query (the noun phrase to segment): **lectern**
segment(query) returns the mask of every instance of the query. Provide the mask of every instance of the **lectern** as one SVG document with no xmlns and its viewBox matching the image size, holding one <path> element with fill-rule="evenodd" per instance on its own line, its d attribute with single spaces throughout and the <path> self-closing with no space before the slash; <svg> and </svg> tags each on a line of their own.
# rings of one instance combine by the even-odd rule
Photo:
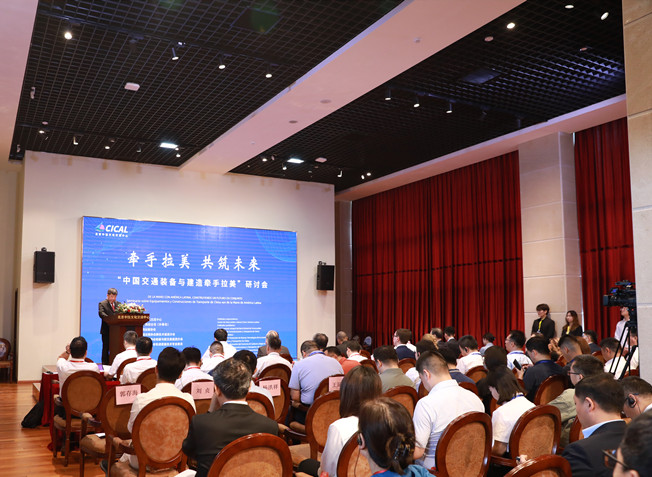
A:
<svg viewBox="0 0 652 477">
<path fill-rule="evenodd" d="M 149 321 L 149 314 L 127 313 L 117 313 L 103 320 L 109 325 L 109 361 L 112 363 L 116 355 L 124 350 L 123 343 L 123 337 L 125 332 L 131 330 L 135 331 L 139 337 L 143 335 L 143 325 Z"/>
</svg>

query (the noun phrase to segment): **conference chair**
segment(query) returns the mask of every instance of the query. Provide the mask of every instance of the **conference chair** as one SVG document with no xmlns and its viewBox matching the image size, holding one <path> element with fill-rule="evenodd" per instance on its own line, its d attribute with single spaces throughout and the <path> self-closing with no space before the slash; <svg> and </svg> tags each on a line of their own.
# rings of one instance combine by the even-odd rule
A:
<svg viewBox="0 0 652 477">
<path fill-rule="evenodd" d="M 136 362 L 137 359 L 134 357 L 125 360 L 121 363 L 116 371 L 116 378 L 118 381 L 123 373 L 125 366 L 131 363 Z"/>
<path fill-rule="evenodd" d="M 597 352 L 592 353 L 592 357 L 593 356 L 597 358 L 604 364 L 605 362 L 605 360 L 602 354 L 602 353 L 601 349 L 600 351 L 595 351 Z"/>
<path fill-rule="evenodd" d="M 405 373 L 410 369 L 416 366 L 416 360 L 412 358 L 404 358 L 400 360 L 399 359 L 398 365 L 401 370 Z"/>
<path fill-rule="evenodd" d="M 582 430 L 582 426 L 579 419 L 575 417 L 570 429 L 569 434 L 569 443 L 571 443 L 583 439 L 584 437 Z"/>
<path fill-rule="evenodd" d="M 8 373 L 8 381 L 11 382 L 13 381 L 14 369 L 14 364 L 13 355 L 11 352 L 11 345 L 9 341 L 3 338 L 0 338 L 0 369 L 7 369 Z"/>
<path fill-rule="evenodd" d="M 288 362 L 293 363 L 293 359 L 291 355 L 286 353 L 282 353 L 279 355 L 288 361 Z"/>
<path fill-rule="evenodd" d="M 490 461 L 492 442 L 492 432 L 491 419 L 485 412 L 468 412 L 454 419 L 446 428 L 440 436 L 435 453 L 436 467 L 430 470 L 431 474 L 441 477 L 472 477 L 486 475 Z"/>
<path fill-rule="evenodd" d="M 208 412 L 211 404 L 212 394 L 197 398 L 193 397 L 195 404 L 196 410 L 196 414 L 202 414 Z M 187 393 L 192 395 L 192 383 L 195 382 L 208 382 L 213 383 L 213 380 L 209 379 L 200 379 L 186 384 L 182 389 L 182 392 Z"/>
<path fill-rule="evenodd" d="M 505 477 L 572 477 L 572 473 L 570 463 L 565 459 L 557 455 L 543 455 L 536 458 L 528 460 L 511 470 Z"/>
<path fill-rule="evenodd" d="M 487 371 L 485 367 L 483 366 L 476 366 L 471 368 L 466 372 L 466 376 L 473 380 L 473 381 L 477 383 L 480 379 L 485 378 L 487 375 Z"/>
<path fill-rule="evenodd" d="M 509 438 L 509 457 L 492 456 L 491 462 L 501 466 L 514 468 L 519 465 L 515 458 L 521 455 L 527 455 L 529 459 L 549 454 L 556 454 L 561 432 L 561 418 L 559 409 L 550 405 L 541 405 L 528 410 L 519 419 L 516 423 Z"/>
<path fill-rule="evenodd" d="M 249 392 L 246 397 L 246 400 L 250 407 L 257 413 L 265 416 L 271 419 L 275 420 L 275 415 L 274 408 L 269 400 L 267 396 L 259 393 Z"/>
<path fill-rule="evenodd" d="M 260 476 L 271 477 L 292 477 L 293 473 L 291 454 L 287 444 L 279 437 L 263 433 L 256 433 L 239 438 L 225 446 L 215 459 L 208 472 L 207 477 L 256 477 Z"/>
<path fill-rule="evenodd" d="M 137 456 L 139 469 L 137 471 L 131 468 L 128 462 L 116 462 L 112 467 L 109 476 L 116 477 L 127 475 L 136 475 L 143 477 L 150 475 L 160 476 L 161 472 L 155 470 L 175 468 L 173 472 L 178 473 L 186 467 L 186 457 L 182 450 L 182 443 L 187 435 L 191 418 L 195 415 L 195 411 L 190 403 L 180 397 L 164 397 L 151 402 L 142 409 L 135 420 L 132 431 L 132 438 L 130 442 L 124 442 L 116 438 L 109 450 L 109 460 L 115 460 L 115 451 Z M 155 469 L 154 473 L 147 472 L 151 469 Z"/>
<path fill-rule="evenodd" d="M 369 359 L 365 359 L 361 361 L 360 360 L 360 365 L 363 366 L 365 366 L 371 368 L 375 371 L 378 372 L 378 370 L 376 364 L 373 360 Z"/>
<path fill-rule="evenodd" d="M 322 380 L 319 384 L 315 390 L 314 395 L 314 400 L 321 396 L 329 392 L 330 378 L 342 378 L 345 376 L 342 374 L 337 374 L 328 377 Z"/>
<path fill-rule="evenodd" d="M 429 393 L 428 389 L 427 391 L 426 389 L 423 383 L 424 382 L 421 382 L 418 387 L 417 393 L 418 395 L 418 399 L 420 399 L 428 395 Z"/>
<path fill-rule="evenodd" d="M 539 405 L 547 404 L 559 396 L 567 387 L 568 381 L 566 375 L 553 375 L 543 381 L 537 390 L 534 400 L 534 404 Z"/>
<path fill-rule="evenodd" d="M 400 403 L 407 409 L 411 416 L 413 416 L 415 406 L 418 400 L 418 396 L 416 391 L 413 387 L 409 386 L 397 386 L 386 391 L 382 396 L 388 397 Z"/>
<path fill-rule="evenodd" d="M 104 376 L 94 371 L 77 371 L 69 376 L 64 383 L 60 394 L 53 397 L 55 406 L 63 406 L 65 413 L 65 418 L 55 415 L 53 421 L 54 430 L 53 435 L 53 455 L 56 459 L 59 445 L 57 429 L 64 432 L 64 466 L 68 466 L 70 451 L 71 435 L 81 436 L 82 420 L 73 418 L 81 418 L 84 413 L 94 415 L 98 413 L 102 399 L 106 391 Z"/>
<path fill-rule="evenodd" d="M 289 411 L 290 403 L 290 391 L 287 382 L 282 379 L 275 377 L 267 377 L 258 379 L 258 386 L 265 382 L 278 380 L 280 384 L 280 393 L 275 396 L 273 394 L 275 418 L 273 419 L 280 423 L 285 423 L 286 418 Z"/>
<path fill-rule="evenodd" d="M 359 453 L 358 437 L 359 433 L 357 431 L 347 442 L 343 447 L 340 453 L 337 464 L 336 472 L 339 477 L 367 477 L 371 475 L 368 461 L 364 455 Z"/>
<path fill-rule="evenodd" d="M 291 373 L 291 369 L 287 366 L 281 363 L 277 363 L 269 366 L 264 369 L 259 375 L 258 380 L 269 377 L 277 377 L 283 379 L 287 383 L 289 383 Z"/>
<path fill-rule="evenodd" d="M 459 385 L 459 386 L 472 392 L 479 396 L 479 393 L 476 385 L 472 383 L 466 382 L 462 382 L 457 384 Z"/>
<path fill-rule="evenodd" d="M 367 359 L 370 359 L 371 357 L 371 353 L 368 351 L 363 349 L 362 351 L 361 349 L 359 353 Z"/>
<path fill-rule="evenodd" d="M 150 368 L 141 373 L 138 377 L 136 383 L 141 384 L 146 393 L 151 390 L 156 386 L 157 381 L 156 368 Z"/>
</svg>

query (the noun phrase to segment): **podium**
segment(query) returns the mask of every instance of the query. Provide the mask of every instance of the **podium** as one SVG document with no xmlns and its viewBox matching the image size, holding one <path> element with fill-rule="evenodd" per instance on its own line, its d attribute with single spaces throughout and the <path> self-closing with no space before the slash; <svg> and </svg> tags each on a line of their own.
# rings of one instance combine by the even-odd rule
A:
<svg viewBox="0 0 652 477">
<path fill-rule="evenodd" d="M 127 313 L 117 313 L 103 320 L 109 325 L 109 361 L 112 363 L 115 356 L 122 351 L 124 351 L 123 342 L 123 337 L 125 332 L 131 330 L 135 331 L 139 337 L 143 335 L 143 325 L 149 321 L 149 314 Z"/>
</svg>

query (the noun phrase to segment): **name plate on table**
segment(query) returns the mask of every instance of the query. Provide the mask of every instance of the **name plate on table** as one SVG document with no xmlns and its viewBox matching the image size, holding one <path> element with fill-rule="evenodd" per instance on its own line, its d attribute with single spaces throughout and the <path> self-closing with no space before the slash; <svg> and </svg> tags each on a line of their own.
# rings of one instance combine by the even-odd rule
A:
<svg viewBox="0 0 652 477">
<path fill-rule="evenodd" d="M 141 393 L 141 384 L 134 384 L 132 385 L 124 385 L 116 387 L 116 406 L 132 404 L 137 396 Z"/>
<path fill-rule="evenodd" d="M 214 390 L 213 386 L 214 386 L 213 382 L 205 381 L 196 381 L 191 383 L 191 395 L 194 400 L 198 400 L 211 399 L 213 395 Z"/>
<path fill-rule="evenodd" d="M 329 381 L 328 392 L 339 391 L 340 389 L 342 379 L 343 381 L 343 376 L 337 376 L 335 377 L 329 377 Z"/>
<path fill-rule="evenodd" d="M 280 379 L 275 379 L 277 380 L 260 381 L 259 384 L 260 387 L 269 391 L 272 396 L 281 396 L 281 388 L 282 388 L 281 384 Z"/>
</svg>

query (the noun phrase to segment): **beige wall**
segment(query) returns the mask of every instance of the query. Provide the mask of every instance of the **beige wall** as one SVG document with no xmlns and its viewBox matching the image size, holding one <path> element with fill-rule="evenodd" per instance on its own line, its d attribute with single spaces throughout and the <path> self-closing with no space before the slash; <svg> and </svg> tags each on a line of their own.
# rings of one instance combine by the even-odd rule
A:
<svg viewBox="0 0 652 477">
<path fill-rule="evenodd" d="M 35 380 L 40 376 L 41 364 L 53 363 L 68 341 L 80 331 L 81 216 L 94 216 L 297 231 L 297 256 L 298 342 L 321 330 L 333 337 L 335 330 L 335 293 L 317 292 L 315 283 L 316 267 L 319 260 L 334 264 L 334 194 L 332 186 L 239 175 L 221 175 L 186 172 L 164 167 L 28 152 L 25 160 L 24 205 L 20 259 L 19 380 Z M 33 252 L 43 247 L 56 252 L 55 284 L 36 284 L 32 282 Z"/>
<path fill-rule="evenodd" d="M 0 225 L 0 273 L 0 337 L 7 339 L 15 346 L 13 339 L 14 292 L 16 287 L 14 277 L 14 259 L 16 223 L 17 196 L 19 175 L 18 171 L 0 170 Z"/>
</svg>

